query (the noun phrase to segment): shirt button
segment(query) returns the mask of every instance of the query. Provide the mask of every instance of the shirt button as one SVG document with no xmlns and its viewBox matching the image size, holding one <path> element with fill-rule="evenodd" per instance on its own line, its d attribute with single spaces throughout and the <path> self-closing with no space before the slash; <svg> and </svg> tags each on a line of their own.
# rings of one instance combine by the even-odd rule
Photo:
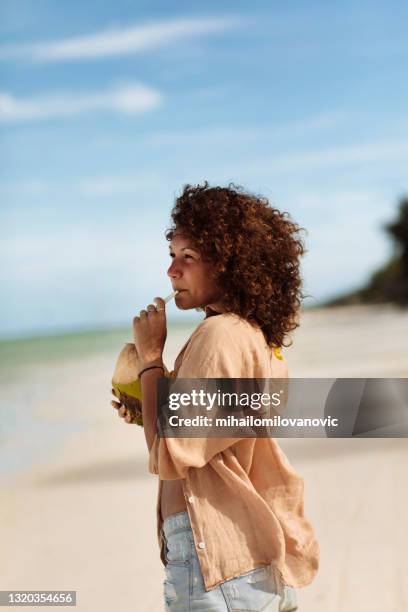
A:
<svg viewBox="0 0 408 612">
<path fill-rule="evenodd" d="M 189 496 L 188 498 L 188 502 L 192 503 L 194 502 L 194 498 L 193 496 Z"/>
<path fill-rule="evenodd" d="M 200 549 L 204 549 L 205 548 L 205 544 L 202 540 L 201 542 L 199 542 L 198 546 Z"/>
</svg>

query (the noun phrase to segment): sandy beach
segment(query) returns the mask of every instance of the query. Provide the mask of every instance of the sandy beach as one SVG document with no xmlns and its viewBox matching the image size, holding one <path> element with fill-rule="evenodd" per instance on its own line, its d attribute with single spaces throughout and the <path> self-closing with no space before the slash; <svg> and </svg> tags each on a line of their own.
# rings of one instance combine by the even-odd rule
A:
<svg viewBox="0 0 408 612">
<path fill-rule="evenodd" d="M 17 457 L 29 446 L 34 449 L 29 463 L 2 474 L 0 497 L 1 539 L 0 590 L 77 590 L 77 609 L 88 612 L 158 612 L 163 610 L 162 585 L 164 573 L 158 554 L 155 519 L 157 480 L 147 469 L 147 449 L 142 428 L 122 422 L 110 406 L 110 380 L 117 353 L 121 346 L 116 349 L 27 369 L 19 382 L 2 382 L 3 410 L 16 410 L 15 419 L 25 418 L 24 401 L 30 401 L 32 425 L 19 437 L 2 430 L 0 443 Z M 321 567 L 314 583 L 298 592 L 301 612 L 381 611 L 402 612 L 408 609 L 408 532 L 405 519 L 408 496 L 407 478 L 408 440 L 398 439 L 286 439 L 278 441 L 292 464 L 304 478 L 306 515 L 314 525 L 321 549 Z M 295 333 L 293 346 L 284 352 L 292 377 L 408 377 L 408 312 L 390 307 L 345 307 L 304 312 L 300 329 Z M 189 333 L 188 326 L 174 334 L 170 325 L 165 361 L 169 366 Z M 37 425 L 67 432 L 53 445 L 43 440 Z"/>
</svg>

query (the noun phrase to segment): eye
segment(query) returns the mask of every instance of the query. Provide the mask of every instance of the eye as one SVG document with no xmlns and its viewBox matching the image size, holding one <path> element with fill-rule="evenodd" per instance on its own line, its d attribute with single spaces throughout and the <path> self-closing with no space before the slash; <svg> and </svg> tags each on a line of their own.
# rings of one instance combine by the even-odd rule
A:
<svg viewBox="0 0 408 612">
<path fill-rule="evenodd" d="M 170 252 L 169 255 L 172 259 L 173 258 L 175 257 L 175 254 Z"/>
<path fill-rule="evenodd" d="M 184 257 L 186 259 L 191 258 L 189 259 L 194 259 L 193 256 L 189 255 L 190 254 L 185 254 Z"/>
</svg>

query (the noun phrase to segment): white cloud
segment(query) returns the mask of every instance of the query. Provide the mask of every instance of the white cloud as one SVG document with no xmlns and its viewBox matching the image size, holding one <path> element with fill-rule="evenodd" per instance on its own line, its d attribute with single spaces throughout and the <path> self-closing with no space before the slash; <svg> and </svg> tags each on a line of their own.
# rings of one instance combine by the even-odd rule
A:
<svg viewBox="0 0 408 612">
<path fill-rule="evenodd" d="M 323 190 L 312 192 L 298 193 L 289 199 L 289 204 L 291 208 L 299 213 L 318 219 L 321 227 L 333 225 L 334 216 L 346 224 L 360 214 L 365 215 L 371 212 L 370 219 L 372 223 L 374 213 L 383 213 L 389 210 L 392 199 L 388 193 L 371 190 L 340 190 L 334 187 L 331 191 Z M 325 218 L 324 214 L 330 209 L 330 216 Z"/>
<path fill-rule="evenodd" d="M 192 144 L 203 146 L 228 143 L 228 147 L 233 142 L 239 144 L 243 141 L 249 142 L 272 139 L 278 137 L 291 137 L 333 128 L 344 122 L 346 118 L 345 112 L 337 111 L 324 113 L 314 116 L 281 124 L 244 125 L 226 127 L 222 125 L 216 126 L 209 126 L 205 128 L 185 130 L 154 132 L 146 136 L 144 140 L 147 145 L 154 146 L 185 146 Z"/>
<path fill-rule="evenodd" d="M 239 25 L 241 21 L 236 18 L 197 18 L 195 19 L 179 19 L 130 27 L 105 30 L 97 33 L 52 42 L 6 46 L 0 48 L 0 59 L 20 58 L 40 62 L 57 62 L 67 60 L 75 60 L 92 59 L 111 56 L 127 55 L 161 47 L 188 37 L 223 32 Z"/>
<path fill-rule="evenodd" d="M 51 182 L 47 179 L 34 178 L 32 179 L 20 180 L 17 182 L 12 182 L 0 183 L 0 198 L 3 199 L 16 196 L 30 197 L 31 196 L 41 196 L 47 194 L 51 187 Z"/>
<path fill-rule="evenodd" d="M 126 266 L 128 271 L 132 263 L 137 262 L 138 269 L 145 270 L 163 260 L 167 263 L 168 247 L 162 232 L 153 230 L 148 236 L 143 225 L 143 231 L 139 231 L 128 222 L 119 230 L 98 227 L 98 232 L 92 232 L 89 226 L 80 228 L 70 226 L 49 231 L 38 229 L 27 231 L 23 229 L 18 232 L 13 232 L 0 243 L 0 253 L 2 261 L 6 264 L 0 272 L 0 279 L 4 282 L 27 282 L 44 281 L 62 274 L 66 277 L 74 278 L 82 276 L 88 278 L 89 274 L 112 273 L 121 273 Z"/>
<path fill-rule="evenodd" d="M 61 93 L 51 94 L 23 99 L 19 99 L 6 92 L 0 92 L 0 122 L 4 123 L 44 119 L 77 115 L 81 113 L 93 111 L 111 111 L 128 114 L 137 114 L 157 107 L 161 102 L 161 94 L 155 90 L 137 83 L 127 83 L 102 92 L 90 92 L 82 94 Z"/>
<path fill-rule="evenodd" d="M 107 197 L 133 195 L 147 189 L 151 189 L 160 182 L 160 177 L 152 173 L 138 176 L 129 176 L 123 175 L 109 176 L 101 176 L 91 177 L 79 182 L 78 186 L 78 190 L 81 195 L 96 197 Z"/>
<path fill-rule="evenodd" d="M 394 140 L 392 141 L 383 141 L 366 144 L 331 148 L 322 150 L 311 150 L 299 153 L 290 153 L 286 155 L 273 158 L 253 160 L 249 163 L 245 163 L 245 171 L 255 169 L 257 173 L 267 171 L 288 172 L 319 169 L 324 168 L 375 162 L 385 160 L 389 161 L 404 157 L 408 154 L 408 140 Z"/>
</svg>

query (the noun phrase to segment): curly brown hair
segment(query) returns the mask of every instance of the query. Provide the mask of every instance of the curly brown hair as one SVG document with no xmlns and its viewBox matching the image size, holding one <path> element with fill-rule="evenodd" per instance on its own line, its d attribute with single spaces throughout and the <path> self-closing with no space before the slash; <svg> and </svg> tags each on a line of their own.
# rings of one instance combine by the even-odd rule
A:
<svg viewBox="0 0 408 612">
<path fill-rule="evenodd" d="M 185 185 L 171 212 L 173 226 L 165 232 L 167 240 L 171 240 L 176 229 L 188 236 L 200 253 L 204 261 L 210 262 L 214 267 L 214 275 L 223 295 L 222 301 L 225 311 L 237 314 L 252 324 L 260 327 L 269 346 L 277 347 L 288 346 L 285 342 L 286 336 L 298 326 L 298 313 L 303 296 L 301 292 L 300 258 L 305 252 L 304 244 L 298 233 L 304 230 L 293 222 L 287 212 L 281 212 L 269 204 L 267 198 L 254 195 L 233 184 L 223 187 L 212 187 L 206 182 L 198 186 Z"/>
</svg>

